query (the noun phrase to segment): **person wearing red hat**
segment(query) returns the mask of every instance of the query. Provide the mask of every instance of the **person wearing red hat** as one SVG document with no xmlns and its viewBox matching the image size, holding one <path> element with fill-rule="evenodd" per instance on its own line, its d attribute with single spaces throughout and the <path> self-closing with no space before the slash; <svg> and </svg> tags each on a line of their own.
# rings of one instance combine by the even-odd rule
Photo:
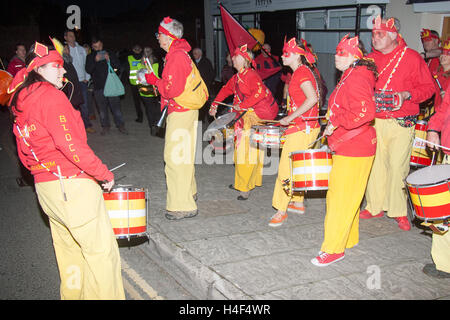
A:
<svg viewBox="0 0 450 320">
<path fill-rule="evenodd" d="M 376 151 L 376 134 L 372 124 L 375 114 L 375 104 L 373 100 L 375 82 L 377 75 L 376 65 L 372 60 L 364 56 L 358 37 L 351 38 L 347 35 L 341 39 L 336 49 L 335 60 L 336 68 L 342 72 L 339 82 L 329 98 L 328 109 L 328 123 L 324 133 L 327 137 L 329 147 L 334 153 L 332 157 L 333 165 L 330 174 L 326 199 L 326 215 L 324 225 L 324 239 L 318 256 L 311 260 L 315 266 L 325 266 L 343 259 L 345 250 L 359 244 L 359 211 Z"/>
<path fill-rule="evenodd" d="M 450 165 L 450 87 L 447 86 L 442 104 L 436 108 L 436 112 L 430 119 L 428 123 L 427 133 L 428 147 L 431 149 L 439 149 L 441 145 L 445 155 L 442 164 L 446 164 Z M 433 263 L 425 265 L 423 269 L 423 272 L 433 277 L 442 278 L 450 278 L 450 233 L 448 230 L 445 234 L 438 234 L 433 231 L 432 240 L 432 245 L 431 252 Z M 443 55 L 446 49 L 444 45 L 444 50 Z M 439 137 L 439 133 L 441 133 L 441 137 Z"/>
<path fill-rule="evenodd" d="M 421 34 L 421 38 L 424 50 L 421 54 L 428 66 L 432 75 L 436 81 L 436 93 L 429 99 L 425 101 L 420 104 L 421 113 L 419 117 L 421 120 L 424 118 L 428 119 L 430 115 L 434 113 L 436 106 L 440 104 L 442 100 L 442 96 L 440 94 L 439 81 L 437 78 L 438 70 L 440 65 L 440 61 L 439 57 L 442 51 L 440 47 L 440 41 L 439 34 L 434 30 L 426 29 L 422 29 Z"/>
<path fill-rule="evenodd" d="M 212 117 L 216 115 L 218 106 L 217 102 L 221 102 L 231 95 L 234 94 L 233 104 L 234 112 L 243 116 L 235 124 L 234 128 L 235 132 L 235 151 L 234 155 L 235 169 L 235 174 L 234 185 L 230 185 L 230 187 L 240 192 L 237 200 L 247 200 L 251 190 L 258 186 L 262 186 L 262 173 L 264 152 L 250 143 L 250 131 L 252 126 L 258 124 L 262 119 L 267 120 L 273 120 L 278 112 L 278 107 L 270 91 L 264 84 L 261 78 L 256 71 L 252 53 L 245 45 L 236 48 L 232 57 L 233 67 L 238 71 L 220 90 L 211 106 L 209 112 Z"/>
<path fill-rule="evenodd" d="M 183 38 L 183 25 L 178 21 L 169 17 L 165 17 L 158 28 L 157 38 L 162 49 L 167 52 L 165 59 L 165 65 L 160 79 L 152 72 L 145 74 L 146 83 L 156 86 L 161 96 L 161 108 L 167 107 L 167 114 L 164 153 L 165 169 L 167 187 L 166 218 L 170 220 L 177 220 L 185 218 L 192 218 L 198 214 L 196 201 L 197 191 L 194 161 L 195 155 L 199 108 L 203 106 L 209 95 L 205 84 L 197 68 L 188 53 L 192 49 L 187 41 Z"/>
<path fill-rule="evenodd" d="M 377 136 L 377 149 L 375 158 L 365 194 L 367 202 L 365 209 L 360 214 L 360 218 L 367 219 L 384 216 L 384 211 L 387 211 L 387 216 L 396 220 L 400 229 L 409 231 L 410 225 L 407 215 L 407 197 L 404 187 L 404 180 L 408 175 L 410 168 L 409 162 L 414 138 L 415 126 L 419 112 L 419 103 L 431 97 L 435 90 L 435 84 L 427 65 L 417 52 L 407 47 L 405 42 L 400 34 L 394 18 L 386 20 L 378 16 L 375 20 L 372 32 L 372 42 L 373 50 L 367 57 L 374 59 L 379 75 L 376 82 L 375 91 L 376 114 L 375 125 Z"/>
<path fill-rule="evenodd" d="M 436 109 L 440 105 L 446 89 L 450 83 L 450 37 L 442 44 L 442 51 L 439 57 L 439 62 L 438 66 L 436 70 L 432 71 L 432 75 L 435 80 L 436 84 L 436 94 L 435 103 Z"/>
<path fill-rule="evenodd" d="M 290 67 L 293 72 L 288 88 L 287 105 L 287 116 L 280 120 L 280 124 L 284 126 L 288 126 L 284 134 L 286 138 L 283 146 L 278 169 L 278 175 L 275 184 L 272 201 L 272 205 L 277 211 L 270 220 L 269 225 L 273 227 L 281 226 L 288 216 L 288 213 L 305 214 L 304 199 L 304 192 L 294 193 L 292 197 L 286 194 L 283 187 L 283 181 L 290 177 L 290 173 L 289 154 L 295 151 L 306 150 L 311 143 L 316 139 L 320 131 L 320 125 L 318 121 L 320 96 L 319 75 L 315 73 L 313 65 L 316 61 L 314 56 L 303 39 L 297 42 L 296 38 L 292 38 L 284 44 L 282 58 L 283 64 Z"/>
<path fill-rule="evenodd" d="M 421 54 L 425 60 L 431 72 L 434 73 L 439 65 L 439 57 L 441 53 L 440 42 L 439 34 L 436 31 L 428 29 L 422 29 L 421 34 L 421 39 L 423 46 L 424 50 Z"/>
<path fill-rule="evenodd" d="M 9 88 L 9 92 L 13 93 L 10 104 L 14 119 L 13 132 L 16 138 L 18 154 L 21 161 L 34 177 L 36 193 L 41 207 L 48 216 L 61 280 L 60 293 L 62 299 L 125 299 L 122 280 L 119 250 L 104 203 L 102 191 L 97 181 L 103 181 L 102 187 L 110 191 L 114 183 L 114 176 L 88 146 L 84 125 L 79 111 L 74 109 L 64 93 L 59 90 L 63 85 L 64 63 L 61 53 L 36 41 L 26 59 L 27 67 L 17 73 Z"/>
</svg>

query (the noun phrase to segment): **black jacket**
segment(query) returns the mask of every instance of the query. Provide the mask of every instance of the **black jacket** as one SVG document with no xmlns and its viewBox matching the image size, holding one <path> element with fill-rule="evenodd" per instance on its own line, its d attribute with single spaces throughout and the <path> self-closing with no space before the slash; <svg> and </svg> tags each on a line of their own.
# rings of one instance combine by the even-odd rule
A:
<svg viewBox="0 0 450 320">
<path fill-rule="evenodd" d="M 95 61 L 95 56 L 97 55 L 97 51 L 92 51 L 86 58 L 86 62 L 85 69 L 91 76 L 93 84 L 95 90 L 103 89 L 105 84 L 108 73 L 108 66 L 106 60 Z M 111 65 L 113 69 L 120 69 L 120 62 L 116 55 L 107 51 L 109 55 Z"/>
<path fill-rule="evenodd" d="M 200 73 L 200 74 L 209 90 L 211 89 L 211 85 L 214 80 L 215 76 L 215 73 L 212 65 L 208 58 L 204 57 L 202 57 L 198 63 L 194 60 L 198 69 Z"/>
<path fill-rule="evenodd" d="M 66 72 L 64 76 L 71 82 L 66 84 L 62 90 L 70 100 L 71 104 L 76 108 L 79 109 L 79 106 L 84 103 L 84 100 L 79 83 L 78 76 L 76 71 L 72 63 L 65 61 L 64 64 L 64 68 Z"/>
</svg>

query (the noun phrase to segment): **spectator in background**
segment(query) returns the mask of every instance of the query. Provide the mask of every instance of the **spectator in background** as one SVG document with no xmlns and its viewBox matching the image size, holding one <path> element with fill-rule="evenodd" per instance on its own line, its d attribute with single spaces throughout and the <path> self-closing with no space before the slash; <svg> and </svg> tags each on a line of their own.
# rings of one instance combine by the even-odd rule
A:
<svg viewBox="0 0 450 320">
<path fill-rule="evenodd" d="M 81 105 L 85 102 L 78 79 L 77 73 L 75 68 L 72 63 L 73 59 L 70 55 L 70 50 L 68 46 L 69 45 L 65 45 L 63 49 L 62 55 L 64 62 L 63 68 L 67 71 L 64 76 L 68 81 L 63 86 L 62 91 L 64 92 L 74 108 L 80 110 Z M 86 129 L 87 133 L 89 131 Z"/>
<path fill-rule="evenodd" d="M 123 134 L 128 134 L 128 131 L 125 129 L 123 117 L 121 110 L 120 99 L 119 97 L 105 97 L 103 92 L 108 73 L 108 63 L 109 61 L 112 68 L 117 69 L 120 67 L 120 63 L 117 57 L 113 54 L 110 55 L 107 50 L 103 50 L 103 42 L 97 38 L 93 38 L 92 43 L 92 52 L 86 57 L 86 70 L 92 77 L 94 89 L 94 96 L 99 109 L 100 117 L 100 121 L 102 128 L 101 135 L 104 135 L 108 133 L 110 129 L 110 124 L 108 108 L 111 110 L 117 129 Z"/>
<path fill-rule="evenodd" d="M 26 67 L 25 61 L 25 57 L 27 52 L 24 44 L 20 43 L 19 42 L 16 46 L 15 55 L 10 61 L 7 68 L 7 72 L 8 72 L 14 77 L 18 71 L 25 67 Z"/>
<path fill-rule="evenodd" d="M 87 101 L 89 113 L 89 119 L 92 120 L 96 120 L 96 119 L 95 108 L 99 114 L 98 106 L 96 104 L 94 97 L 94 93 L 92 80 L 89 74 L 89 80 L 87 86 L 87 97 L 88 97 Z M 90 54 L 92 50 L 88 43 L 83 44 L 83 46 L 86 52 L 86 56 Z"/>
<path fill-rule="evenodd" d="M 132 49 L 132 54 L 127 56 L 127 63 L 126 65 L 128 77 L 129 82 L 135 108 L 137 117 L 135 120 L 136 122 L 141 123 L 143 122 L 143 112 L 141 107 L 141 103 L 144 103 L 139 92 L 139 87 L 137 79 L 137 72 L 141 69 L 146 68 L 142 60 L 143 56 L 142 48 L 139 44 L 135 44 Z"/>
<path fill-rule="evenodd" d="M 211 62 L 207 57 L 203 57 L 203 51 L 197 47 L 193 49 L 192 54 L 196 65 L 206 85 L 211 97 L 212 88 L 212 84 L 214 80 L 215 76 L 215 72 Z M 199 111 L 199 120 L 208 123 L 208 119 L 209 117 L 207 108 L 204 105 Z"/>
<path fill-rule="evenodd" d="M 86 61 L 86 50 L 76 42 L 76 38 L 75 34 L 73 30 L 66 30 L 64 33 L 64 38 L 68 46 L 69 50 L 69 55 L 71 56 L 72 62 L 77 74 L 78 78 L 78 82 L 84 102 L 79 106 L 81 114 L 87 133 L 94 133 L 95 131 L 90 123 L 87 93 L 88 87 L 88 83 L 90 76 L 86 71 L 85 67 Z"/>
<path fill-rule="evenodd" d="M 233 76 L 237 71 L 233 68 L 233 66 L 230 53 L 228 53 L 226 57 L 226 64 L 223 66 L 221 74 L 221 81 L 224 86 Z"/>
<path fill-rule="evenodd" d="M 274 97 L 276 98 L 277 89 L 280 82 L 281 70 L 281 65 L 279 62 L 279 57 L 275 56 L 271 54 L 271 46 L 266 42 L 262 47 L 261 53 L 255 58 L 256 68 L 257 72 L 261 77 L 264 83 L 271 92 Z"/>
</svg>

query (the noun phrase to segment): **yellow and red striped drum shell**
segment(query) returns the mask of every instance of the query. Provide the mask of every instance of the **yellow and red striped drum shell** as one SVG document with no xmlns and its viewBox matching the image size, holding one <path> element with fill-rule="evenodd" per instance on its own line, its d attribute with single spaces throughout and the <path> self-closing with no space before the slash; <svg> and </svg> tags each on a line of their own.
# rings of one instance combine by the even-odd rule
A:
<svg viewBox="0 0 450 320">
<path fill-rule="evenodd" d="M 420 219 L 425 220 L 442 220 L 450 217 L 450 165 L 435 165 L 429 167 L 423 168 L 412 173 L 406 178 L 406 184 L 410 195 L 410 199 L 416 216 Z"/>
<path fill-rule="evenodd" d="M 417 139 L 416 138 L 420 138 L 426 140 L 427 130 L 427 121 L 418 121 L 415 126 L 415 140 L 414 139 L 410 160 L 410 165 L 415 166 L 427 166 L 431 165 L 432 160 L 427 152 L 426 147 L 426 143 Z"/>
<path fill-rule="evenodd" d="M 308 149 L 310 150 L 298 151 L 290 153 L 292 189 L 294 191 L 321 190 L 327 190 L 329 178 L 332 166 L 332 155 L 328 150 L 320 149 Z"/>
<path fill-rule="evenodd" d="M 124 188 L 115 188 L 110 192 L 104 192 L 103 195 L 107 212 L 109 216 L 114 233 L 117 238 L 136 236 L 146 234 L 147 226 L 146 194 L 145 189 L 135 188 Z"/>
</svg>

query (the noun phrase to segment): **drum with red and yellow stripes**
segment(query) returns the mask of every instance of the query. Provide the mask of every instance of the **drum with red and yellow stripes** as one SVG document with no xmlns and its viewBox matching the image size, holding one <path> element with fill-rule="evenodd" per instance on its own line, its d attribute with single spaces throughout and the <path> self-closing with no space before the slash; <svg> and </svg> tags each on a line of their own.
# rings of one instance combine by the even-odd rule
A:
<svg viewBox="0 0 450 320">
<path fill-rule="evenodd" d="M 415 214 L 418 218 L 426 221 L 431 220 L 443 220 L 450 217 L 450 165 L 435 165 L 418 170 L 412 173 L 407 177 L 406 182 L 410 197 L 410 200 Z"/>
<path fill-rule="evenodd" d="M 114 188 L 109 192 L 104 192 L 103 197 L 105 201 L 105 204 L 111 223 L 116 238 L 129 238 L 133 236 L 140 236 L 147 235 L 147 219 L 148 213 L 146 203 L 147 195 L 147 191 L 141 188 L 117 187 L 119 188 Z"/>
<path fill-rule="evenodd" d="M 308 149 L 310 150 L 298 151 L 290 153 L 291 177 L 291 185 L 292 191 L 323 190 L 327 190 L 329 178 L 332 166 L 332 153 L 325 149 Z"/>
<path fill-rule="evenodd" d="M 415 128 L 415 139 L 413 143 L 410 160 L 410 165 L 419 167 L 422 166 L 428 166 L 432 164 L 432 159 L 429 155 L 426 149 L 426 143 L 421 140 L 417 139 L 418 138 L 426 140 L 427 130 L 427 121 L 417 121 Z"/>
</svg>

